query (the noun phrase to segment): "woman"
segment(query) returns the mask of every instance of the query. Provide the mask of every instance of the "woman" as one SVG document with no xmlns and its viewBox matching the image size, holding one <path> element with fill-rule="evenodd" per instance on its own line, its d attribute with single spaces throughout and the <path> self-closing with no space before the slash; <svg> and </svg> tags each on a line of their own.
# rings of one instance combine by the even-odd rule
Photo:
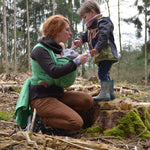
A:
<svg viewBox="0 0 150 150">
<path fill-rule="evenodd" d="M 60 65 L 56 65 L 54 60 L 55 54 L 61 54 L 63 50 L 59 43 L 61 42 L 66 43 L 70 38 L 72 34 L 69 27 L 70 23 L 69 20 L 61 15 L 55 15 L 50 17 L 44 22 L 42 32 L 42 37 L 39 41 L 38 45 L 36 45 L 31 53 L 31 64 L 33 76 L 30 81 L 29 92 L 29 99 L 32 112 L 35 108 L 40 119 L 44 125 L 49 127 L 70 130 L 79 130 L 83 125 L 83 120 L 78 113 L 87 109 L 91 107 L 93 103 L 93 100 L 91 96 L 85 93 L 79 92 L 64 92 L 64 87 L 56 84 L 49 84 L 52 82 L 48 82 L 52 79 L 59 79 L 75 71 L 76 71 L 77 67 L 87 62 L 87 54 L 79 55 L 76 58 L 68 60 L 67 64 Z M 16 107 L 16 111 L 15 113 L 17 117 L 17 110 L 19 109 L 18 104 Z M 38 81 L 42 81 L 42 84 Z M 50 54 L 53 53 L 54 55 Z"/>
</svg>

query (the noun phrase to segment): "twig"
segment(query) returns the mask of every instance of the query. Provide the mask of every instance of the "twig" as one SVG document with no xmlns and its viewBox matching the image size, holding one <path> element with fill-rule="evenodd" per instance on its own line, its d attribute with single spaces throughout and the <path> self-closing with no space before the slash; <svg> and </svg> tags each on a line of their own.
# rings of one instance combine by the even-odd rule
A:
<svg viewBox="0 0 150 150">
<path fill-rule="evenodd" d="M 148 130 L 147 127 L 145 130 L 135 137 L 135 139 L 138 138 Z"/>
<path fill-rule="evenodd" d="M 34 108 L 32 120 L 31 125 L 30 131 L 33 131 L 34 122 L 35 122 L 36 113 L 36 109 Z"/>
<path fill-rule="evenodd" d="M 16 133 L 16 128 L 8 135 L 11 136 L 15 133 Z"/>
<path fill-rule="evenodd" d="M 103 137 L 96 137 L 95 140 L 99 140 L 99 139 L 106 142 L 112 144 L 116 144 L 112 142 L 111 141 L 106 139 Z M 93 137 L 92 139 L 94 139 Z M 90 140 L 90 139 L 89 138 L 89 140 Z"/>
<path fill-rule="evenodd" d="M 128 143 L 131 143 L 138 139 L 141 135 L 145 133 L 148 129 L 146 128 L 144 131 L 139 134 L 140 135 L 135 136 L 135 138 Z"/>
<path fill-rule="evenodd" d="M 117 147 L 122 147 L 120 148 L 125 147 L 128 149 L 129 149 L 128 146 L 128 145 L 121 141 L 123 143 L 121 144 L 117 144 L 109 140 L 106 139 L 117 139 L 117 140 L 119 139 L 113 136 L 103 136 L 101 137 L 96 137 L 88 138 L 87 140 L 93 141 L 100 140 L 107 143 L 111 144 Z"/>
<path fill-rule="evenodd" d="M 49 136 L 46 135 L 46 136 L 51 138 L 54 139 L 55 139 L 68 144 L 75 147 L 79 148 L 83 150 L 93 150 L 93 149 L 82 146 L 81 146 L 77 144 L 72 143 L 65 140 L 61 139 L 57 137 Z"/>
<path fill-rule="evenodd" d="M 2 123 L 7 124 L 18 125 L 14 122 L 12 122 L 1 120 L 0 120 L 0 125 Z"/>
<path fill-rule="evenodd" d="M 111 136 L 103 136 L 99 137 L 96 137 L 86 138 L 87 140 L 94 141 L 102 138 L 105 139 L 119 139 L 117 137 Z"/>
<path fill-rule="evenodd" d="M 14 94 L 18 96 L 18 98 L 20 94 L 16 92 L 10 92 L 10 94 Z"/>
<path fill-rule="evenodd" d="M 23 133 L 26 138 L 28 144 L 30 145 L 34 145 L 36 149 L 37 148 L 38 150 L 38 146 L 36 142 L 31 140 L 27 131 L 23 132 Z"/>
<path fill-rule="evenodd" d="M 9 136 L 9 133 L 4 132 L 0 132 L 0 135 L 5 136 Z"/>
<path fill-rule="evenodd" d="M 138 146 L 135 146 L 135 150 L 138 150 L 137 147 Z"/>
</svg>

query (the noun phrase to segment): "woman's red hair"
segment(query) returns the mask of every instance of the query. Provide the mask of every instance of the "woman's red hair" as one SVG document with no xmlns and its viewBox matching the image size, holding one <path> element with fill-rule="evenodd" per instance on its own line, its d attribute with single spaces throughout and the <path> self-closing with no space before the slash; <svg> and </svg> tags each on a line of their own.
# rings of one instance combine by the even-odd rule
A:
<svg viewBox="0 0 150 150">
<path fill-rule="evenodd" d="M 58 34 L 59 33 L 63 30 L 66 25 L 66 23 L 70 24 L 70 21 L 68 19 L 61 15 L 55 15 L 50 17 L 44 22 L 42 32 L 42 36 L 47 37 L 51 37 L 49 38 L 55 39 L 55 38 Z"/>
</svg>

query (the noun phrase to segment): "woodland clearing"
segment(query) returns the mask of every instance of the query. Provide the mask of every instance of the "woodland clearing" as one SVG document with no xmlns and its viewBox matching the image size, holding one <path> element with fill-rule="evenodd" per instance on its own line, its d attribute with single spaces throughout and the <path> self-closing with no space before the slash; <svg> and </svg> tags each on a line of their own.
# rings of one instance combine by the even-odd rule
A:
<svg viewBox="0 0 150 150">
<path fill-rule="evenodd" d="M 60 136 L 54 135 L 42 134 L 41 132 L 37 133 L 29 132 L 22 130 L 16 125 L 14 116 L 14 112 L 16 104 L 19 94 L 18 87 L 21 87 L 23 83 L 27 78 L 31 76 L 31 74 L 16 74 L 18 75 L 10 74 L 1 74 L 0 77 L 0 150 L 31 150 L 35 149 L 42 150 L 80 150 L 78 149 L 85 150 L 150 150 L 150 139 L 142 139 L 139 137 L 147 131 L 144 131 L 137 135 L 128 135 L 128 137 L 119 138 L 114 136 L 104 136 L 103 133 L 99 133 L 99 131 L 92 133 L 87 131 L 89 127 L 75 133 L 71 133 L 67 136 L 58 135 Z M 113 102 L 103 102 L 95 105 L 96 107 L 100 105 L 101 109 L 105 110 L 105 113 L 111 110 L 111 112 L 115 110 L 117 117 L 123 117 L 120 112 L 126 112 L 126 113 L 135 108 L 138 108 L 145 105 L 149 113 L 150 111 L 150 94 L 149 90 L 150 90 L 148 86 L 141 85 L 137 85 L 121 83 L 117 83 L 115 86 L 115 92 L 117 96 Z M 90 79 L 77 78 L 74 85 L 65 90 L 71 90 L 82 91 L 87 92 L 93 96 L 99 92 L 100 86 L 96 83 L 92 83 L 96 80 Z M 102 124 L 104 126 L 108 128 L 112 127 L 117 124 L 117 120 L 114 120 L 114 118 L 108 118 L 112 120 L 111 124 Z M 101 124 L 101 120 L 100 121 L 101 116 L 95 119 L 93 125 Z M 102 112 L 98 112 L 96 116 L 101 115 Z M 148 119 L 149 123 L 150 124 L 149 117 Z"/>
</svg>

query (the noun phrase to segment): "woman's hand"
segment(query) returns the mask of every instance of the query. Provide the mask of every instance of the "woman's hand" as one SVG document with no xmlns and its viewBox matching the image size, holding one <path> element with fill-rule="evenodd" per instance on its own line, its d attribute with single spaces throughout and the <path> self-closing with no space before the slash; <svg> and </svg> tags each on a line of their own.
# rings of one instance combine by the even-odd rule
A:
<svg viewBox="0 0 150 150">
<path fill-rule="evenodd" d="M 81 64 L 82 64 L 86 63 L 88 58 L 88 54 L 86 53 L 81 55 L 78 55 L 77 59 L 78 58 L 80 60 Z"/>
</svg>

